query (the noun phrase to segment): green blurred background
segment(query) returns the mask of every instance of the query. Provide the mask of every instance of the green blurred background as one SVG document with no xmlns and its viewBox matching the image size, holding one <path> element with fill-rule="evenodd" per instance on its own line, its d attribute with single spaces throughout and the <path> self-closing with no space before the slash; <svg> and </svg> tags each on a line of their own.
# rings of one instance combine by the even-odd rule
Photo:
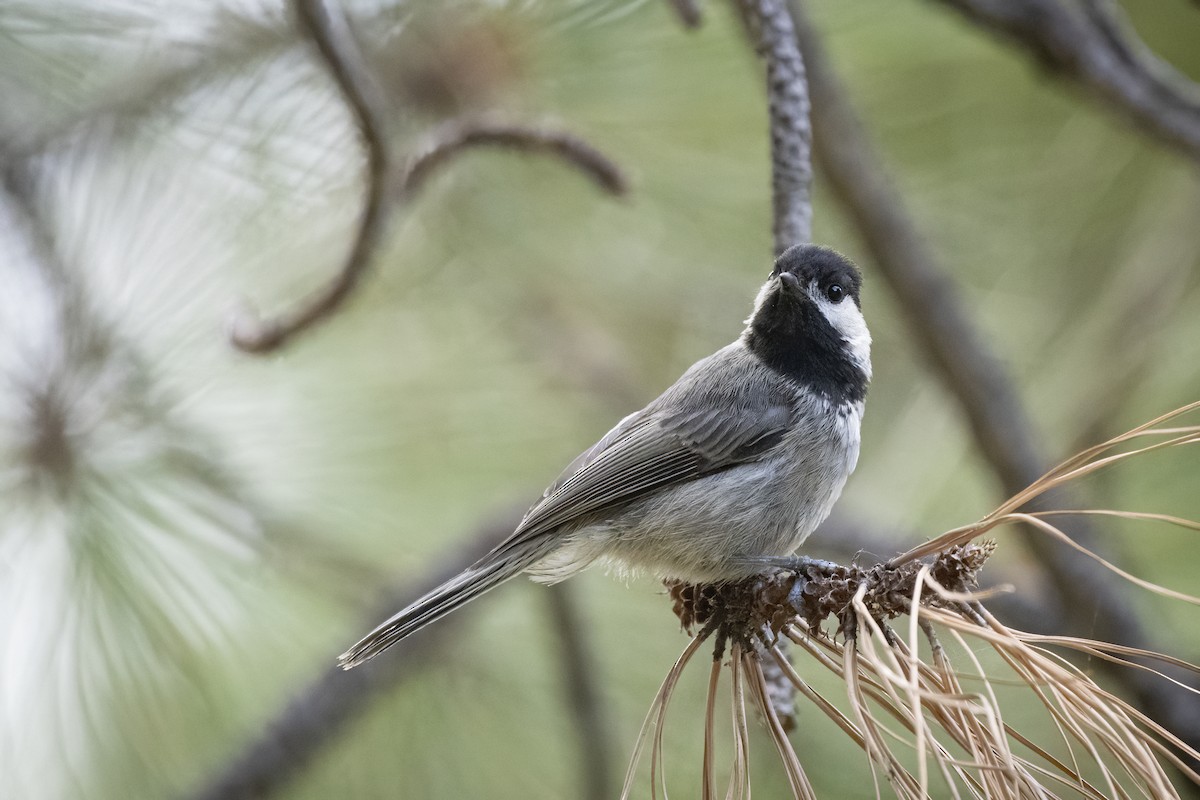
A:
<svg viewBox="0 0 1200 800">
<path fill-rule="evenodd" d="M 384 587 L 413 582 L 464 549 L 480 522 L 528 504 L 571 458 L 701 357 L 734 338 L 770 262 L 769 177 L 764 100 L 757 66 L 728 7 L 713 2 L 701 30 L 685 33 L 662 2 L 353 3 L 350 7 L 396 106 L 396 151 L 402 154 L 442 119 L 486 110 L 573 130 L 612 156 L 633 179 L 631 196 L 616 202 L 555 161 L 495 150 L 466 153 L 402 208 L 369 277 L 343 312 L 275 357 L 251 357 L 231 349 L 223 327 L 244 301 L 271 315 L 323 283 L 341 261 L 360 208 L 362 157 L 353 123 L 330 81 L 273 2 L 0 0 L 0 128 L 10 180 L 0 234 L 0 798 L 180 797 L 204 785 L 375 620 L 370 613 Z M 934 3 L 819 0 L 810 9 L 906 204 L 960 285 L 966 306 L 1017 381 L 1047 452 L 1056 459 L 1200 396 L 1200 189 L 1193 164 L 1156 146 Z M 576 797 L 581 758 L 544 589 L 519 580 L 486 598 L 426 664 L 379 697 L 280 792 L 279 797 Z M 984 514 L 1001 498 L 954 405 L 932 374 L 818 173 L 815 200 L 816 239 L 861 260 L 876 363 L 859 464 L 838 512 L 903 547 Z M 620 773 L 660 679 L 686 642 L 655 580 L 613 581 L 597 570 L 574 579 Z M 1194 452 L 1147 456 L 1084 487 L 1086 503 L 1200 518 Z M 793 740 L 821 797 L 875 796 L 861 755 L 812 709 L 803 709 Z M 1105 540 L 1133 572 L 1197 593 L 1193 534 L 1107 524 Z M 1147 42 L 1183 72 L 1200 79 L 1200 11 L 1182 0 L 1138 0 L 1124 5 Z M 697 794 L 704 668 L 687 674 L 665 737 L 670 784 L 684 797 Z M 1200 659 L 1195 612 L 1136 597 L 1175 656 Z M 787 788 L 768 739 L 757 736 L 752 753 L 755 789 L 767 798 Z M 1014 540 L 997 555 L 997 570 L 1018 582 L 1035 570 Z M 836 698 L 840 690 L 812 668 L 812 678 Z"/>
</svg>

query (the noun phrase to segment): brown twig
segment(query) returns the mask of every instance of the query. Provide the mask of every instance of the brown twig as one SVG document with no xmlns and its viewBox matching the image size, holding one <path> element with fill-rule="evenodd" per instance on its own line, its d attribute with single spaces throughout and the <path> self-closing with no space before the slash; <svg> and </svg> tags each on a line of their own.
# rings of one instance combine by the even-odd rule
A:
<svg viewBox="0 0 1200 800">
<path fill-rule="evenodd" d="M 938 0 L 980 27 L 1026 51 L 1043 66 L 1101 101 L 1103 107 L 1124 116 L 1152 137 L 1196 159 L 1200 159 L 1200 89 L 1154 56 L 1106 3 L 1093 1 L 1070 5 L 1054 0 Z"/>
<path fill-rule="evenodd" d="M 408 162 L 399 185 L 403 195 L 409 196 L 419 191 L 434 171 L 465 150 L 480 146 L 497 146 L 521 152 L 549 154 L 578 169 L 606 192 L 619 196 L 628 193 L 629 183 L 623 172 L 615 162 L 579 136 L 563 130 L 544 125 L 532 125 L 490 118 L 451 122 L 434 132 Z"/>
<path fill-rule="evenodd" d="M 668 0 L 668 2 L 679 21 L 686 29 L 694 29 L 699 28 L 703 20 L 702 14 L 696 0 Z"/>
<path fill-rule="evenodd" d="M 413 675 L 439 653 L 472 612 L 466 609 L 396 645 L 387 659 L 380 659 L 348 673 L 332 665 L 309 685 L 294 694 L 295 699 L 267 724 L 255 740 L 240 748 L 236 758 L 216 776 L 189 796 L 195 800 L 261 800 L 280 790 L 304 771 L 317 752 L 336 739 L 336 734 L 360 715 L 375 696 L 391 689 Z M 512 531 L 519 518 L 515 515 L 503 515 L 485 523 L 467 539 L 466 546 L 441 569 L 431 571 L 420 583 L 390 592 L 368 618 L 373 621 L 405 605 L 466 568 Z"/>
<path fill-rule="evenodd" d="M 815 110 L 815 152 L 832 189 L 856 225 L 879 270 L 898 301 L 918 342 L 960 407 L 983 454 L 1006 494 L 1015 495 L 1038 479 L 1048 466 L 1012 382 L 971 321 L 950 278 L 927 246 L 893 190 L 824 54 L 819 40 L 796 0 L 790 4 L 807 62 Z M 1092 636 L 1147 649 L 1150 636 L 1110 575 L 1085 558 L 1080 557 L 1044 537 L 1025 535 L 1023 539 L 1052 577 L 1049 583 L 1061 595 L 1061 605 L 1077 630 L 1088 631 Z M 1113 674 L 1135 693 L 1142 707 L 1193 744 L 1200 744 L 1200 719 L 1194 699 L 1182 697 L 1171 687 L 1125 670 Z M 1062 525 L 1072 539 L 1096 550 L 1090 526 L 1078 517 Z M 1060 503 L 1048 495 L 1038 500 L 1037 508 L 1055 507 Z"/>
<path fill-rule="evenodd" d="M 811 200 L 812 158 L 809 92 L 804 63 L 785 0 L 737 0 L 736 6 L 759 55 L 765 59 L 771 142 L 773 217 L 773 242 L 776 256 L 794 244 L 812 241 L 812 211 Z"/>
<path fill-rule="evenodd" d="M 628 192 L 628 179 L 614 161 L 576 134 L 544 125 L 538 126 L 490 118 L 451 122 L 436 130 L 407 162 L 394 186 L 382 176 L 371 184 L 367 215 L 378 213 L 382 221 L 382 208 L 390 202 L 409 203 L 434 173 L 464 151 L 481 146 L 496 146 L 522 152 L 551 155 L 576 168 L 607 193 L 620 196 Z M 235 330 L 234 341 L 243 350 L 259 353 L 278 349 L 293 336 L 331 314 L 344 302 L 371 260 L 382 230 L 382 222 L 366 233 L 367 221 L 365 217 L 348 260 L 333 281 L 291 313 L 271 323 L 257 325 L 254 330 L 247 329 L 243 321 Z M 388 198 L 376 200 L 375 186 L 388 192 Z"/>
<path fill-rule="evenodd" d="M 611 725 L 597 687 L 599 683 L 595 674 L 597 661 L 590 649 L 583 616 L 577 607 L 575 593 L 571 586 L 561 583 L 548 587 L 546 594 L 554 633 L 559 644 L 565 687 L 566 703 L 573 715 L 580 748 L 579 774 L 582 785 L 576 797 L 605 800 L 614 796 L 613 759 L 611 749 Z"/>
<path fill-rule="evenodd" d="M 344 12 L 336 0 L 293 0 L 293 7 L 301 28 L 312 40 L 354 117 L 366 155 L 366 195 L 359 225 L 349 253 L 335 278 L 292 311 L 271 320 L 259 321 L 246 316 L 234 320 L 230 336 L 233 344 L 244 352 L 265 353 L 278 349 L 295 336 L 335 312 L 350 294 L 369 265 L 386 231 L 389 187 L 391 176 L 387 130 L 390 108 L 356 40 Z"/>
</svg>

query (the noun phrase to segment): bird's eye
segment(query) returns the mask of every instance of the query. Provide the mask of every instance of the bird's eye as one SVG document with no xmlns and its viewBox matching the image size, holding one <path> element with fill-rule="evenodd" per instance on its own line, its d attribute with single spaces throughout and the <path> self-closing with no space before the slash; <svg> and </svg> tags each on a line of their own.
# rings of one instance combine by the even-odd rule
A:
<svg viewBox="0 0 1200 800">
<path fill-rule="evenodd" d="M 826 288 L 825 293 L 829 300 L 834 303 L 839 303 L 845 296 L 845 291 L 841 285 L 837 284 L 832 284 Z"/>
</svg>

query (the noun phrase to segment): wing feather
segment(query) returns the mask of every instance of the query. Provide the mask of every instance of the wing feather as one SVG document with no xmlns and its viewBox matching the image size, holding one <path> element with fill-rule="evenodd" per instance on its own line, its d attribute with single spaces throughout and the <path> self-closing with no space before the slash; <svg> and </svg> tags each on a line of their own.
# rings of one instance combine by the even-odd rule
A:
<svg viewBox="0 0 1200 800">
<path fill-rule="evenodd" d="M 782 441 L 792 418 L 791 406 L 783 403 L 773 403 L 760 410 L 744 409 L 731 413 L 726 409 L 711 408 L 681 415 L 654 405 L 624 420 L 588 451 L 581 455 L 532 508 L 510 538 L 497 548 L 498 552 L 526 542 L 568 523 L 639 499 L 659 488 L 691 480 L 763 457 Z"/>
</svg>

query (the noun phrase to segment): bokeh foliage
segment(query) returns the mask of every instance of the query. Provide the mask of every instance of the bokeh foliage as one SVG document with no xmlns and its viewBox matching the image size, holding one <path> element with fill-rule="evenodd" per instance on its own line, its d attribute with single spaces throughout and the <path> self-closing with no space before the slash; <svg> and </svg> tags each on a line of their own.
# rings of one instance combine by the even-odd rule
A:
<svg viewBox="0 0 1200 800">
<path fill-rule="evenodd" d="M 275 358 L 257 359 L 233 351 L 221 329 L 239 297 L 270 313 L 301 297 L 337 267 L 358 212 L 362 159 L 351 121 L 332 86 L 275 3 L 0 1 L 0 116 L 8 173 L 0 297 L 0 796 L 160 797 L 194 790 L 368 623 L 364 615 L 381 586 L 423 573 L 485 517 L 531 497 L 572 457 L 692 362 L 735 337 L 770 256 L 766 122 L 756 65 L 728 8 L 714 3 L 702 30 L 682 32 L 663 2 L 355 3 L 350 6 L 396 104 L 396 149 L 404 153 L 439 119 L 488 109 L 577 131 L 620 162 L 635 180 L 629 200 L 614 203 L 557 163 L 495 151 L 466 154 L 403 209 L 367 283 L 343 313 Z M 821 2 L 812 10 L 908 205 L 960 284 L 969 308 L 1016 378 L 1049 452 L 1062 455 L 1200 395 L 1200 192 L 1193 165 L 1164 152 L 955 18 L 926 2 Z M 431 668 L 410 676 L 284 792 L 299 797 L 563 797 L 575 793 L 578 756 L 541 589 L 516 583 L 489 597 Z M 978 517 L 999 499 L 954 406 L 935 382 L 864 257 L 876 368 L 859 468 L 838 509 L 887 535 L 927 536 Z M 655 582 L 576 578 L 620 754 L 627 752 L 658 680 L 684 642 Z M 1089 502 L 1200 518 L 1194 458 L 1186 452 L 1147 459 L 1091 483 Z M 1196 593 L 1189 536 L 1111 527 L 1111 544 L 1141 575 Z M 1185 2 L 1126 4 L 1149 43 L 1187 74 L 1200 75 L 1200 14 Z M 796 745 L 825 797 L 872 795 L 859 756 L 802 715 Z M 816 238 L 862 259 L 862 249 L 817 176 Z M 700 730 L 677 727 L 666 757 L 685 796 L 696 787 Z M 1177 610 L 1145 602 L 1145 611 L 1182 658 L 1200 658 Z M 786 787 L 765 743 L 756 753 L 756 789 L 773 797 Z M 1013 545 L 999 555 L 1036 596 L 1037 576 Z M 704 687 L 695 675 L 674 702 L 702 701 Z M 43 454 L 68 453 L 70 469 Z"/>
</svg>

